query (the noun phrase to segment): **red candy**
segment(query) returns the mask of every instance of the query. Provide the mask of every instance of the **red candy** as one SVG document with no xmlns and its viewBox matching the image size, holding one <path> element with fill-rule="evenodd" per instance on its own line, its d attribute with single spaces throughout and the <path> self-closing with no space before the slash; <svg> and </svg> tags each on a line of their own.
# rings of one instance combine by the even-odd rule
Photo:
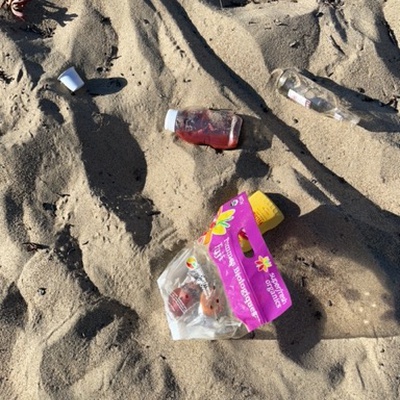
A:
<svg viewBox="0 0 400 400">
<path fill-rule="evenodd" d="M 199 286 L 193 283 L 190 283 L 175 289 L 170 293 L 168 301 L 169 309 L 175 317 L 179 317 L 186 313 L 199 299 L 199 293 L 200 289 Z"/>
<path fill-rule="evenodd" d="M 225 308 L 225 298 L 223 294 L 222 295 L 222 290 L 218 290 L 214 287 L 208 295 L 203 292 L 200 298 L 200 302 L 203 314 L 209 317 L 217 318 L 224 312 Z"/>
</svg>

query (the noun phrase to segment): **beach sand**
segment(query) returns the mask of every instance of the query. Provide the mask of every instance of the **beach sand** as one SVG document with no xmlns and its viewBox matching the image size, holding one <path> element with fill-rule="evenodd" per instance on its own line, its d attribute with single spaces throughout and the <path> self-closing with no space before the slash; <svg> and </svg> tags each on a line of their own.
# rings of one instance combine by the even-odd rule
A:
<svg viewBox="0 0 400 400">
<path fill-rule="evenodd" d="M 397 399 L 400 395 L 400 267 L 400 122 L 397 101 L 400 97 L 400 25 L 398 0 L 328 0 L 230 1 L 226 0 L 62 1 L 33 0 L 25 6 L 25 22 L 15 18 L 7 8 L 0 9 L 0 220 L 0 399 L 341 399 Z M 212 341 L 172 341 L 156 280 L 179 250 L 202 234 L 220 206 L 241 191 L 250 194 L 257 190 L 267 193 L 283 212 L 286 220 L 264 236 L 291 293 L 293 306 L 278 319 L 238 340 Z M 166 110 L 190 106 L 231 109 L 244 118 L 239 148 L 226 151 L 188 144 L 163 128 Z M 304 108 L 276 92 L 273 70 L 296 66 L 341 97 L 362 120 L 357 126 L 334 120 Z M 56 78 L 69 66 L 75 66 L 86 85 L 73 94 Z"/>
</svg>

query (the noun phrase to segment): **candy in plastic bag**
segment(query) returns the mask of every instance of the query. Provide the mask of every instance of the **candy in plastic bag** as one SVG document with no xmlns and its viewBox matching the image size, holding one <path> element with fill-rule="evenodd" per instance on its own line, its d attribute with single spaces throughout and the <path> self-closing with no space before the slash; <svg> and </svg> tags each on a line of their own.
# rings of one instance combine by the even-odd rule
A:
<svg viewBox="0 0 400 400">
<path fill-rule="evenodd" d="M 290 295 L 259 230 L 246 194 L 242 193 L 223 205 L 218 212 L 205 238 L 195 242 L 180 251 L 167 267 L 157 281 L 164 301 L 168 323 L 174 340 L 187 339 L 218 339 L 237 338 L 275 319 L 290 307 L 291 303 Z M 252 251 L 245 254 L 242 247 L 244 231 Z"/>
</svg>

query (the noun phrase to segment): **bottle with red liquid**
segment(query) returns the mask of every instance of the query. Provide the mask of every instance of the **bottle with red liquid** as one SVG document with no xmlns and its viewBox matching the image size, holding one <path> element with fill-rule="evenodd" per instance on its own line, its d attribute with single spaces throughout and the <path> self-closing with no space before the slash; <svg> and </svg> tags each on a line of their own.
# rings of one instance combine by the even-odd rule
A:
<svg viewBox="0 0 400 400">
<path fill-rule="evenodd" d="M 215 110 L 204 108 L 187 108 L 180 110 L 169 109 L 166 115 L 165 122 L 165 129 L 176 133 L 178 137 L 190 143 L 200 145 L 208 145 L 216 149 L 231 149 L 236 148 L 239 140 L 240 132 L 243 119 L 230 110 Z"/>
</svg>

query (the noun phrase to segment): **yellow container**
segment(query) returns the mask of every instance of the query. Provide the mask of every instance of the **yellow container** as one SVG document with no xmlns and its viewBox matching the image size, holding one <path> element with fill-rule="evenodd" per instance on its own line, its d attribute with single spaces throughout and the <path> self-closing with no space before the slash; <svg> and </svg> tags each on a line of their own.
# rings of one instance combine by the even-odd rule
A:
<svg viewBox="0 0 400 400">
<path fill-rule="evenodd" d="M 262 234 L 269 230 L 273 229 L 283 221 L 284 217 L 282 213 L 269 197 L 260 191 L 257 191 L 249 197 L 249 202 L 251 206 L 258 226 Z M 251 246 L 247 240 L 241 237 L 241 245 L 244 252 L 251 250 Z"/>
</svg>

